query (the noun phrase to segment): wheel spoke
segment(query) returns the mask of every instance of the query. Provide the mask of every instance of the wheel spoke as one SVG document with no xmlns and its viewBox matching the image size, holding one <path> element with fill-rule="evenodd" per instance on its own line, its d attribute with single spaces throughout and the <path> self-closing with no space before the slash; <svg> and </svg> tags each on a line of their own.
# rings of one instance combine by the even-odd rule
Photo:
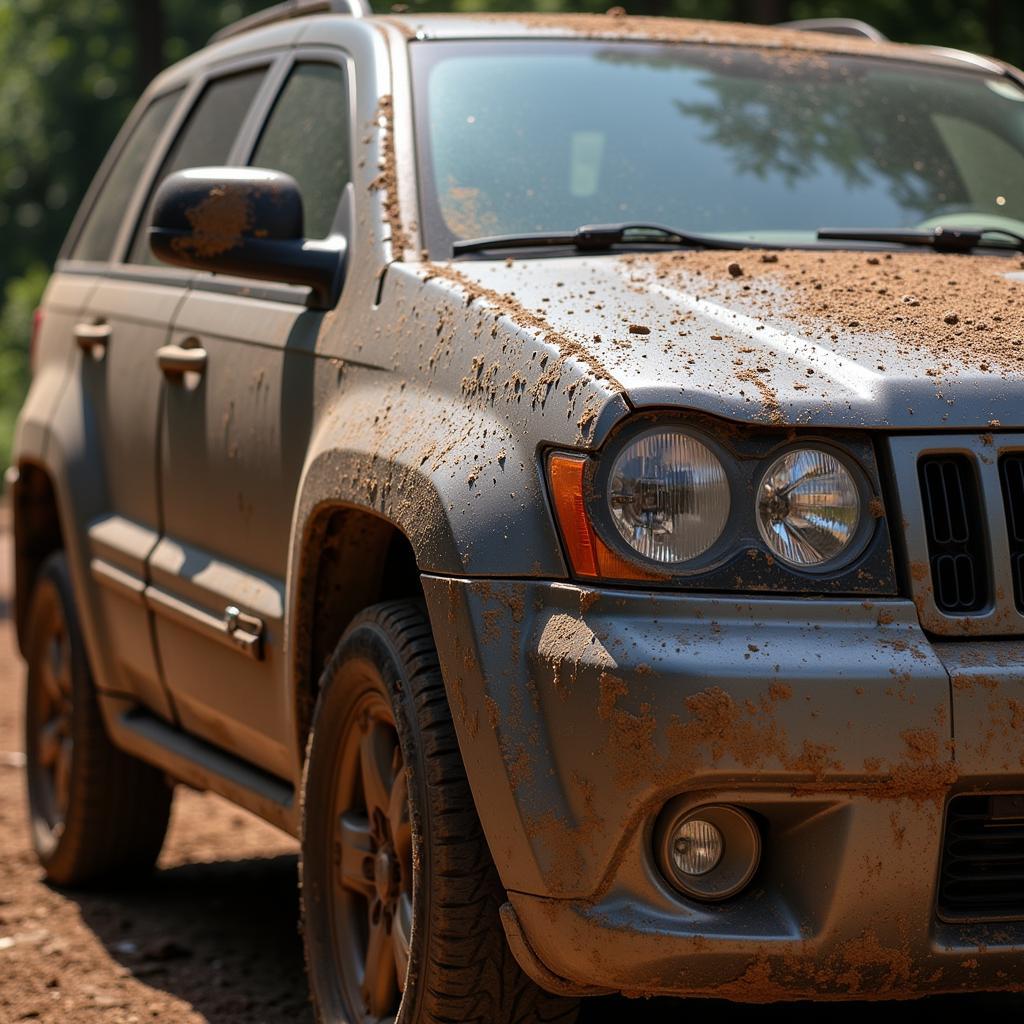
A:
<svg viewBox="0 0 1024 1024">
<path fill-rule="evenodd" d="M 391 936 L 393 953 L 397 975 L 398 986 L 404 991 L 406 974 L 408 965 L 410 948 L 412 913 L 411 897 L 403 893 L 396 902 Z"/>
<path fill-rule="evenodd" d="M 345 888 L 370 898 L 374 892 L 373 863 L 373 847 L 368 818 L 356 812 L 347 812 L 340 817 L 338 833 L 338 843 L 340 847 L 339 866 L 339 883 Z"/>
<path fill-rule="evenodd" d="M 395 962 L 391 940 L 386 930 L 386 921 L 378 903 L 371 916 L 362 990 L 367 1010 L 374 1016 L 383 1017 L 393 1012 L 397 996 L 397 982 Z"/>
<path fill-rule="evenodd" d="M 54 766 L 60 755 L 65 729 L 65 721 L 60 715 L 49 720 L 38 731 L 38 760 L 43 767 L 50 768 Z"/>
<path fill-rule="evenodd" d="M 41 684 L 41 692 L 46 704 L 56 712 L 62 707 L 65 697 L 57 677 L 54 673 L 51 658 L 44 658 L 38 665 L 38 677 Z"/>
<path fill-rule="evenodd" d="M 364 794 L 368 815 L 372 822 L 375 811 L 385 815 L 388 809 L 392 779 L 392 762 L 397 741 L 389 727 L 382 722 L 371 718 L 368 724 L 367 731 L 360 744 L 360 761 Z"/>
<path fill-rule="evenodd" d="M 56 674 L 58 683 L 63 694 L 70 699 L 72 692 L 72 675 L 70 645 L 70 640 L 66 633 L 61 636 L 59 670 Z"/>
<path fill-rule="evenodd" d="M 64 630 L 60 629 L 51 637 L 48 662 L 51 676 L 56 688 L 56 695 L 62 698 L 70 696 L 71 690 L 69 638 Z"/>
</svg>

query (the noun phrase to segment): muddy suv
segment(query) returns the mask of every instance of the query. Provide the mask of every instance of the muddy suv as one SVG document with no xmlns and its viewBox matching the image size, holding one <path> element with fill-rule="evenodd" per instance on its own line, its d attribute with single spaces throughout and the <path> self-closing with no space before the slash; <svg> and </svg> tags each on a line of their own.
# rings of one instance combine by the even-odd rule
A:
<svg viewBox="0 0 1024 1024">
<path fill-rule="evenodd" d="M 368 17 L 302 2 L 241 24 L 154 81 L 116 143 L 72 230 L 38 316 L 32 386 L 19 421 L 13 469 L 19 639 L 28 663 L 27 738 L 32 834 L 47 875 L 64 885 L 151 866 L 161 845 L 176 782 L 217 792 L 300 838 L 304 934 L 314 1001 L 322 1021 L 548 1021 L 572 1018 L 580 996 L 613 992 L 789 999 L 1011 988 L 1020 984 L 1024 856 L 1024 85 L 1012 68 L 961 53 L 886 44 L 861 25 L 819 26 L 835 33 L 621 17 Z"/>
</svg>

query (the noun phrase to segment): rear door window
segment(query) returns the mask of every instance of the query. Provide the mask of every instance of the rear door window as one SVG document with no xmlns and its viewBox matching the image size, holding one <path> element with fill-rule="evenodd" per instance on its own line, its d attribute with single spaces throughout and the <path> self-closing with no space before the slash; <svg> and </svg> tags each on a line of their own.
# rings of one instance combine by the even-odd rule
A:
<svg viewBox="0 0 1024 1024">
<path fill-rule="evenodd" d="M 114 244 L 129 200 L 159 139 L 181 95 L 181 89 L 158 97 L 144 111 L 117 157 L 91 208 L 70 254 L 70 258 L 75 260 L 107 262 L 111 257 Z"/>
<path fill-rule="evenodd" d="M 302 194 L 305 217 L 305 235 L 311 238 L 324 238 L 331 229 L 343 189 L 350 179 L 349 99 L 346 71 L 334 63 L 301 62 L 292 70 L 274 106 L 250 161 L 253 166 L 286 172 L 296 179 Z"/>
<path fill-rule="evenodd" d="M 212 81 L 204 90 L 168 153 L 153 184 L 143 215 L 136 228 L 129 256 L 129 262 L 160 265 L 160 261 L 149 251 L 148 230 L 156 189 L 166 176 L 183 169 L 205 166 L 221 166 L 227 163 L 236 139 L 264 77 L 267 68 L 262 67 Z"/>
</svg>

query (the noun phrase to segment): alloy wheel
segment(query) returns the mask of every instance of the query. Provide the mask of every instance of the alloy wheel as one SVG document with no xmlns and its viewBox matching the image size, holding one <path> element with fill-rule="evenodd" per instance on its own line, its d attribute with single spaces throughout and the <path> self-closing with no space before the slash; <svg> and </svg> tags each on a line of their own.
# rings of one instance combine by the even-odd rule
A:
<svg viewBox="0 0 1024 1024">
<path fill-rule="evenodd" d="M 334 811 L 333 861 L 335 870 L 333 904 L 336 946 L 344 960 L 339 966 L 351 996 L 357 995 L 367 1020 L 391 1021 L 396 1015 L 405 983 L 411 941 L 413 866 L 408 781 L 392 711 L 383 694 L 374 689 L 357 703 L 342 745 Z"/>
<path fill-rule="evenodd" d="M 74 742 L 72 732 L 73 701 L 71 640 L 66 621 L 58 603 L 55 599 L 49 606 L 44 640 L 36 649 L 30 669 L 30 727 L 32 734 L 28 738 L 32 779 L 43 819 L 54 838 L 58 838 L 65 825 L 69 806 Z"/>
</svg>

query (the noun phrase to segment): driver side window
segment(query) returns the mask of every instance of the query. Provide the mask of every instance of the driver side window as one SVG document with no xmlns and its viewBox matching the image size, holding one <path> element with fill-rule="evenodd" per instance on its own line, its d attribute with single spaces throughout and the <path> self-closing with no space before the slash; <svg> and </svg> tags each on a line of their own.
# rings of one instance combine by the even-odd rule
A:
<svg viewBox="0 0 1024 1024">
<path fill-rule="evenodd" d="M 250 161 L 249 165 L 286 172 L 297 180 L 303 199 L 306 237 L 320 239 L 330 233 L 342 193 L 351 176 L 350 152 L 349 93 L 345 70 L 336 64 L 309 61 L 296 64 L 276 101 Z"/>
<path fill-rule="evenodd" d="M 204 90 L 166 156 L 153 184 L 143 215 L 137 226 L 128 259 L 132 263 L 162 265 L 149 249 L 148 230 L 156 189 L 164 178 L 180 170 L 203 166 L 220 166 L 227 163 L 237 135 L 265 74 L 264 67 L 213 80 Z"/>
</svg>

